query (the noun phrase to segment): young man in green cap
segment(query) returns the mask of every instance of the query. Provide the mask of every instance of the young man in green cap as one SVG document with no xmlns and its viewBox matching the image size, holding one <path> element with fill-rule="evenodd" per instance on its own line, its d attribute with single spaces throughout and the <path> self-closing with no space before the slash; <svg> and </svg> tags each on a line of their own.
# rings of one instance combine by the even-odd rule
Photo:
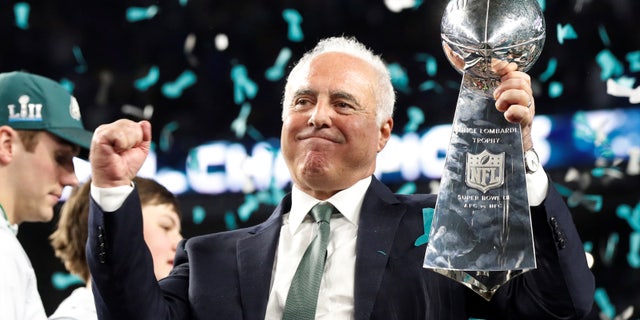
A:
<svg viewBox="0 0 640 320">
<path fill-rule="evenodd" d="M 75 174 L 73 159 L 82 149 L 89 150 L 92 133 L 84 129 L 77 100 L 57 82 L 44 77 L 23 72 L 0 73 L 0 311 L 2 319 L 46 319 L 46 314 L 37 289 L 36 277 L 28 257 L 16 237 L 19 225 L 23 222 L 49 222 L 53 217 L 53 207 L 59 202 L 64 186 L 77 186 L 78 180 Z"/>
</svg>

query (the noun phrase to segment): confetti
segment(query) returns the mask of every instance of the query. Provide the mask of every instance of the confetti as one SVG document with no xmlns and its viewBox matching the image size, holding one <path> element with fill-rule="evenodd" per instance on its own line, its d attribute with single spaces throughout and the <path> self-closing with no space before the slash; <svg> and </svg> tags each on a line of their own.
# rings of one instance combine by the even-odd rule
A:
<svg viewBox="0 0 640 320">
<path fill-rule="evenodd" d="M 422 213 L 423 211 L 423 222 L 424 234 L 417 238 L 415 242 L 414 241 L 414 246 L 419 246 L 425 244 L 429 241 L 429 236 L 431 228 L 433 217 L 434 212 L 434 208 L 423 208 Z"/>
<path fill-rule="evenodd" d="M 174 99 L 180 97 L 185 89 L 191 86 L 197 82 L 196 74 L 189 70 L 185 70 L 174 82 L 165 83 L 162 87 L 162 91 L 164 95 L 168 98 Z"/>
<path fill-rule="evenodd" d="M 203 223 L 205 219 L 206 215 L 206 210 L 201 206 L 197 205 L 193 207 L 192 212 L 192 221 L 195 225 L 199 225 Z"/>
<path fill-rule="evenodd" d="M 245 135 L 247 128 L 247 119 L 251 112 L 251 104 L 247 103 L 244 103 L 241 108 L 238 117 L 232 121 L 231 126 L 232 131 L 234 131 L 237 138 L 241 138 Z"/>
<path fill-rule="evenodd" d="M 130 22 L 136 22 L 144 20 L 151 19 L 157 14 L 159 10 L 156 5 L 152 5 L 148 7 L 131 7 L 127 8 L 126 13 L 126 19 Z"/>
<path fill-rule="evenodd" d="M 293 42 L 301 42 L 304 38 L 304 36 L 301 25 L 303 18 L 297 10 L 289 8 L 282 11 L 282 15 L 283 19 L 288 23 L 288 39 Z"/>
<path fill-rule="evenodd" d="M 52 275 L 51 280 L 53 287 L 59 290 L 64 290 L 71 286 L 80 284 L 84 284 L 84 281 L 77 276 L 66 272 L 54 272 Z"/>
<path fill-rule="evenodd" d="M 23 2 L 19 2 L 14 5 L 15 25 L 19 28 L 25 30 L 29 28 L 29 16 L 31 8 L 29 3 Z"/>
<path fill-rule="evenodd" d="M 576 39 L 579 37 L 578 36 L 573 27 L 570 23 L 565 25 L 558 24 L 556 28 L 557 36 L 558 43 L 563 44 L 565 40 L 570 39 Z"/>
<path fill-rule="evenodd" d="M 265 78 L 271 81 L 277 81 L 283 78 L 287 64 L 291 58 L 292 54 L 291 50 L 287 47 L 283 47 L 280 51 L 273 66 L 272 66 L 265 71 Z"/>
<path fill-rule="evenodd" d="M 155 66 L 151 66 L 147 74 L 143 77 L 135 80 L 134 85 L 137 89 L 141 91 L 145 91 L 150 87 L 157 83 L 159 79 L 160 73 L 159 67 L 154 65 Z"/>
<path fill-rule="evenodd" d="M 404 132 L 416 132 L 420 125 L 424 123 L 425 119 L 425 117 L 423 111 L 419 108 L 415 106 L 412 106 L 407 109 L 407 113 L 409 120 L 409 122 L 405 125 Z"/>
<path fill-rule="evenodd" d="M 251 99 L 255 97 L 258 91 L 258 87 L 256 83 L 249 78 L 247 68 L 241 64 L 237 64 L 232 67 L 231 72 L 231 78 L 234 84 L 234 102 L 238 105 L 242 103 L 247 99 Z"/>
</svg>

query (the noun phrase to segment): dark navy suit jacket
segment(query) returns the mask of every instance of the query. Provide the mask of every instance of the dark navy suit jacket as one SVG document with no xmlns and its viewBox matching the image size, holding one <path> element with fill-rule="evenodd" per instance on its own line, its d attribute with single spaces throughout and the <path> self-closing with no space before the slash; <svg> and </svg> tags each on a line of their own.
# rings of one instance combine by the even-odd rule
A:
<svg viewBox="0 0 640 320">
<path fill-rule="evenodd" d="M 457 282 L 422 267 L 426 245 L 415 246 L 415 240 L 424 233 L 422 209 L 435 206 L 435 195 L 396 195 L 374 177 L 365 195 L 361 214 L 356 247 L 355 296 L 355 319 L 432 319 L 436 320 L 480 318 L 487 319 L 578 319 L 588 314 L 593 304 L 594 278 L 586 264 L 583 246 L 564 201 L 552 186 L 544 204 L 531 208 L 538 268 L 515 278 L 499 289 L 489 303 Z M 87 250 L 97 308 L 100 319 L 264 319 L 283 214 L 289 211 L 292 200 L 288 194 L 266 221 L 253 227 L 195 237 L 181 242 L 176 256 L 174 269 L 168 277 L 158 282 L 154 278 L 151 257 L 143 238 L 140 203 L 136 192 L 132 192 L 122 207 L 114 213 L 104 213 L 92 200 Z"/>
</svg>

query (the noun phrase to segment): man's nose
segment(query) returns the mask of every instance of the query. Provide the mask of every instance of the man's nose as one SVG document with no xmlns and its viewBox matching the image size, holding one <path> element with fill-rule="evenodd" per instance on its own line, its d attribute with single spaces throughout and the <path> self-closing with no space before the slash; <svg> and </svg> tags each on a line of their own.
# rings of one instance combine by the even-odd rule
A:
<svg viewBox="0 0 640 320">
<path fill-rule="evenodd" d="M 327 127 L 331 125 L 331 118 L 333 111 L 331 104 L 325 101 L 319 100 L 316 105 L 312 112 L 308 121 L 308 125 L 318 128 Z"/>
</svg>

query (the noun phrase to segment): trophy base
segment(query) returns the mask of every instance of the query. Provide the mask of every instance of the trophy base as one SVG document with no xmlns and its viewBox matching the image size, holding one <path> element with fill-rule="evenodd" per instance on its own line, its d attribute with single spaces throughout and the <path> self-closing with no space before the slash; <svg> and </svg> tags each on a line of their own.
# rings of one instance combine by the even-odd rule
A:
<svg viewBox="0 0 640 320">
<path fill-rule="evenodd" d="M 452 279 L 464 285 L 489 302 L 500 286 L 513 278 L 526 272 L 532 269 L 500 271 L 467 271 L 440 269 L 430 269 L 435 272 Z"/>
</svg>

